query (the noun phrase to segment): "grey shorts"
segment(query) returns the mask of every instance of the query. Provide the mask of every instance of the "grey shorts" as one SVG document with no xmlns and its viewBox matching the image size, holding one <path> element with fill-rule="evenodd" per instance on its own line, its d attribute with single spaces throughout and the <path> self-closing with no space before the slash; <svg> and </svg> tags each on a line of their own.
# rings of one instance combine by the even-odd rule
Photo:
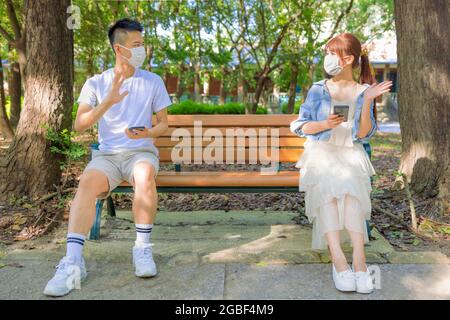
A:
<svg viewBox="0 0 450 320">
<path fill-rule="evenodd" d="M 112 191 L 124 181 L 126 181 L 134 186 L 133 172 L 136 164 L 140 162 L 146 162 L 152 165 L 155 171 L 155 179 L 159 169 L 159 158 L 153 151 L 138 149 L 136 150 L 128 150 L 114 153 L 106 151 L 94 150 L 93 149 L 92 158 L 84 170 L 83 173 L 90 170 L 98 170 L 104 173 L 107 177 L 109 185 L 109 189 L 107 193 L 99 196 L 99 199 L 103 199 L 108 197 Z"/>
</svg>

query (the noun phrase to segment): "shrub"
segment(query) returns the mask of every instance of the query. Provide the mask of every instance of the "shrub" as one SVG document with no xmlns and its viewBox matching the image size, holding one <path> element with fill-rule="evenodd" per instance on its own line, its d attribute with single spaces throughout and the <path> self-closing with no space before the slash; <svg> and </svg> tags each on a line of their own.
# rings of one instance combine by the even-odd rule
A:
<svg viewBox="0 0 450 320">
<path fill-rule="evenodd" d="M 224 105 L 219 105 L 204 103 L 198 103 L 191 100 L 186 100 L 180 103 L 171 105 L 168 109 L 168 114 L 245 114 L 245 104 L 242 103 L 232 102 L 225 103 Z M 268 113 L 267 109 L 262 107 L 258 107 L 256 113 L 257 114 L 266 114 Z"/>
<path fill-rule="evenodd" d="M 51 143 L 50 150 L 53 153 L 59 154 L 65 157 L 66 163 L 80 159 L 87 154 L 87 149 L 81 144 L 72 141 L 76 134 L 76 133 L 67 129 L 63 129 L 62 131 L 58 132 L 51 128 L 47 125 L 42 125 L 46 132 L 45 138 Z M 60 163 L 61 169 L 65 168 L 65 163 Z"/>
<path fill-rule="evenodd" d="M 293 114 L 298 114 L 300 109 L 300 107 L 302 103 L 301 101 L 297 101 L 296 103 L 295 101 L 294 107 Z M 282 113 L 285 114 L 287 113 L 287 109 L 288 103 L 283 103 L 281 107 L 282 109 Z"/>
</svg>

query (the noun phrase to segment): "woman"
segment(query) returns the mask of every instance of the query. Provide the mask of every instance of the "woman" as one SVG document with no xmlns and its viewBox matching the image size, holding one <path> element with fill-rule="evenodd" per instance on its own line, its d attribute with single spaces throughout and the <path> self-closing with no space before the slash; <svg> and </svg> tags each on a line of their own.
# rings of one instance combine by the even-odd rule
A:
<svg viewBox="0 0 450 320">
<path fill-rule="evenodd" d="M 332 273 L 336 288 L 341 291 L 356 291 L 360 293 L 371 293 L 373 289 L 373 282 L 365 261 L 364 245 L 368 240 L 367 230 L 365 221 L 370 218 L 371 207 L 370 196 L 371 188 L 370 177 L 376 173 L 363 146 L 376 132 L 374 101 L 377 97 L 389 91 L 393 83 L 389 81 L 376 84 L 370 69 L 368 52 L 362 49 L 360 41 L 353 34 L 343 33 L 330 40 L 325 47 L 324 69 L 330 78 L 314 83 L 300 109 L 299 118 L 291 123 L 291 131 L 302 137 L 307 137 L 304 152 L 296 165 L 300 170 L 299 191 L 305 191 L 305 211 L 313 226 L 312 249 L 326 249 L 328 244 L 332 259 Z M 340 243 L 347 240 L 349 236 L 353 250 L 353 267 L 349 267 Z M 344 115 L 334 114 L 337 105 L 336 111 L 343 110 Z M 357 81 L 353 77 L 359 73 Z"/>
</svg>

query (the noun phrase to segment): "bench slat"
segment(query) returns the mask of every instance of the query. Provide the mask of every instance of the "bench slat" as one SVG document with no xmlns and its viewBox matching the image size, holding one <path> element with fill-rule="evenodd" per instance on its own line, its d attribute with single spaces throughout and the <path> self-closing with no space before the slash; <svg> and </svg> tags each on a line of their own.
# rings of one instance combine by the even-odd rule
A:
<svg viewBox="0 0 450 320">
<path fill-rule="evenodd" d="M 235 129 L 243 128 L 243 131 L 237 131 L 233 132 L 235 136 L 259 136 L 264 133 L 269 137 L 270 137 L 272 133 L 271 129 L 279 129 L 278 133 L 280 137 L 299 137 L 290 131 L 289 127 L 267 127 L 249 128 L 235 127 Z M 174 136 L 182 136 L 188 132 L 190 136 L 194 136 L 194 132 L 198 137 L 197 131 L 201 136 L 214 136 L 215 132 L 208 131 L 204 134 L 205 131 L 213 128 L 209 128 L 202 127 L 202 132 L 198 128 L 194 131 L 194 127 L 185 127 L 181 128 L 169 127 L 160 137 L 171 137 L 174 131 L 178 130 Z M 227 132 L 225 131 L 228 129 L 233 129 L 233 127 L 214 127 L 214 129 L 218 129 L 224 138 Z M 188 131 L 180 131 L 180 129 Z"/>
<path fill-rule="evenodd" d="M 193 126 L 195 121 L 202 121 L 202 126 L 207 127 L 227 127 L 231 126 L 246 127 L 259 127 L 263 126 L 274 127 L 289 127 L 290 122 L 298 118 L 298 115 L 246 115 L 242 114 L 236 115 L 228 115 L 216 114 L 214 115 L 168 115 L 169 126 L 186 127 Z M 156 118 L 152 117 L 153 124 L 156 124 Z"/>
<path fill-rule="evenodd" d="M 303 151 L 303 148 L 279 148 L 279 162 L 297 162 Z M 159 148 L 160 162 L 172 162 L 172 158 L 171 156 L 173 148 Z M 267 160 L 266 162 L 270 162 L 271 150 L 272 149 L 268 149 L 267 152 L 268 157 L 259 157 L 259 151 L 257 157 L 257 163 L 263 163 Z M 245 150 L 245 163 L 249 163 L 249 150 L 247 147 Z M 236 148 L 233 148 L 234 162 L 236 162 L 237 156 L 237 152 Z M 193 147 L 188 149 L 191 150 L 191 155 L 190 159 L 192 159 L 194 155 L 194 151 Z M 183 155 L 182 150 L 175 151 L 177 156 L 179 154 Z M 224 151 L 223 156 L 224 162 L 227 160 L 225 150 Z M 202 152 L 206 149 L 202 148 Z"/>
<path fill-rule="evenodd" d="M 171 187 L 175 186 L 180 187 L 203 187 L 207 186 L 214 187 L 224 187 L 228 186 L 245 187 L 263 187 L 267 186 L 280 187 L 298 186 L 299 180 L 299 171 L 281 171 L 271 175 L 264 175 L 257 171 L 233 171 L 211 172 L 182 172 L 160 171 L 156 179 L 156 185 L 159 187 Z M 120 183 L 120 187 L 125 187 L 130 186 L 127 182 Z"/>
<path fill-rule="evenodd" d="M 277 144 L 281 147 L 302 147 L 307 139 L 296 137 L 280 137 Z M 175 146 L 181 142 L 186 143 L 185 138 L 180 138 L 179 141 L 173 141 L 168 137 L 160 137 L 154 140 L 154 142 L 156 147 L 171 147 Z M 225 138 L 223 138 L 216 142 L 214 140 L 214 143 L 220 146 L 228 146 L 227 142 Z M 249 146 L 250 138 L 248 137 L 244 137 L 244 141 L 243 145 L 247 147 Z M 212 143 L 213 139 L 210 141 L 201 141 L 201 146 L 205 147 Z M 271 147 L 271 141 L 270 137 L 267 137 L 267 145 Z M 236 148 L 238 142 L 236 137 L 234 140 L 234 145 Z M 191 142 L 190 142 L 193 147 L 194 145 L 194 139 L 190 138 Z M 259 145 L 259 138 L 257 142 Z"/>
</svg>

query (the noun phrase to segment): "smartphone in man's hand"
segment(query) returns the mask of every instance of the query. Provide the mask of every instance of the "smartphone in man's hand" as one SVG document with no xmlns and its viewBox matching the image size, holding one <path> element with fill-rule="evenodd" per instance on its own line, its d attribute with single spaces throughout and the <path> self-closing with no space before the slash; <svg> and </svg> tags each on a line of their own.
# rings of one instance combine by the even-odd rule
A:
<svg viewBox="0 0 450 320">
<path fill-rule="evenodd" d="M 132 126 L 134 127 L 129 127 L 128 129 L 129 131 L 136 130 L 141 131 L 145 130 L 145 126 Z"/>
<path fill-rule="evenodd" d="M 348 120 L 349 109 L 349 105 L 335 105 L 334 108 L 334 114 L 344 117 L 344 122 L 347 122 Z"/>
</svg>

